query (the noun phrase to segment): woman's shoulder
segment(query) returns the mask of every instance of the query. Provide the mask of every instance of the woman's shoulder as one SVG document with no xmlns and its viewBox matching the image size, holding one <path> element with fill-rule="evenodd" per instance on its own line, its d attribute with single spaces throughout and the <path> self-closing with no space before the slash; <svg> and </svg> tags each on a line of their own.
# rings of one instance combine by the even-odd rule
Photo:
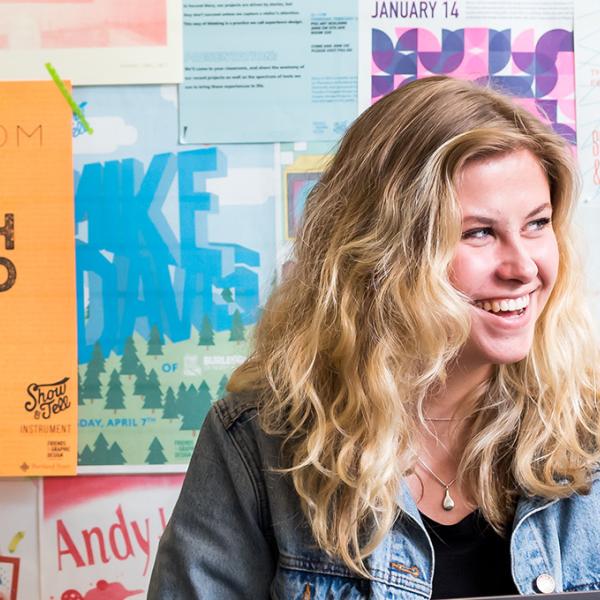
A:
<svg viewBox="0 0 600 600">
<path fill-rule="evenodd" d="M 247 466 L 251 471 L 253 476 L 262 479 L 265 468 L 277 467 L 279 463 L 278 459 L 281 448 L 281 438 L 265 432 L 260 422 L 259 416 L 260 392 L 251 391 L 229 393 L 221 399 L 214 403 L 206 418 L 204 429 L 206 429 L 205 436 L 222 446 L 224 452 L 236 454 Z"/>
<path fill-rule="evenodd" d="M 212 409 L 226 430 L 228 430 L 237 423 L 244 423 L 257 417 L 259 401 L 259 392 L 253 391 L 245 391 L 229 393 L 213 404 Z"/>
<path fill-rule="evenodd" d="M 573 532 L 585 531 L 589 533 L 593 530 L 596 544 L 600 544 L 600 520 L 598 516 L 600 512 L 600 468 L 592 472 L 588 491 L 574 492 L 568 496 L 551 501 L 547 499 L 537 498 L 528 502 L 527 510 L 521 512 L 531 514 L 536 513 L 540 520 L 561 530 L 567 529 Z M 600 545 L 596 545 L 597 549 L 600 550 Z"/>
</svg>

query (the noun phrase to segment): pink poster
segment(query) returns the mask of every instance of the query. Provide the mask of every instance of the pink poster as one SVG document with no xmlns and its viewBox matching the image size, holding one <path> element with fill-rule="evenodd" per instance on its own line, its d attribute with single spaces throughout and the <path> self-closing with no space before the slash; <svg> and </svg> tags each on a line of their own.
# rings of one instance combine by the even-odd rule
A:
<svg viewBox="0 0 600 600">
<path fill-rule="evenodd" d="M 48 79 L 44 64 L 50 62 L 63 79 L 71 81 L 74 85 L 162 83 L 177 83 L 183 79 L 181 17 L 181 0 L 38 0 L 30 1 L 0 0 L 0 79 L 9 80 Z"/>
<path fill-rule="evenodd" d="M 165 0 L 88 0 L 70 0 L 67 7 L 64 0 L 38 0 L 33 3 L 21 3 L 0 0 L 0 49 L 14 49 L 26 47 L 30 49 L 106 47 L 149 46 L 165 46 L 167 35 L 167 17 Z"/>
<path fill-rule="evenodd" d="M 145 597 L 158 543 L 173 508 L 183 481 L 183 474 L 163 475 L 86 476 L 45 479 L 43 485 L 41 536 L 42 582 L 42 600 L 123 600 L 130 597 L 141 600 Z"/>
</svg>

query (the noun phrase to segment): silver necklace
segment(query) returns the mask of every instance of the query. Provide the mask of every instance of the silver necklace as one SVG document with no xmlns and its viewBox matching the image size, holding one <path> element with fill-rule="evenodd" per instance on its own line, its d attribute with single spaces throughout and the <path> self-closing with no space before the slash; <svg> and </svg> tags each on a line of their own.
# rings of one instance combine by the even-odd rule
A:
<svg viewBox="0 0 600 600">
<path fill-rule="evenodd" d="M 436 474 L 433 471 L 421 458 L 417 457 L 418 462 L 442 485 L 445 489 L 444 497 L 442 502 L 442 506 L 445 511 L 450 511 L 455 507 L 455 503 L 449 492 L 449 488 L 456 482 L 457 478 L 454 478 L 451 482 L 447 483 L 445 482 Z"/>
<path fill-rule="evenodd" d="M 464 417 L 424 417 L 425 422 L 426 421 L 441 422 L 462 421 L 467 420 L 470 416 L 466 416 Z"/>
</svg>

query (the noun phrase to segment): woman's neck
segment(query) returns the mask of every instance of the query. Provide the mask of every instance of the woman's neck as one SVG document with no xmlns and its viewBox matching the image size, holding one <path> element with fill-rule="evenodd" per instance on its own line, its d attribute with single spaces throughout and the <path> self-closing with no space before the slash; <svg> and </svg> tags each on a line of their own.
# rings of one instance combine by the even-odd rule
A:
<svg viewBox="0 0 600 600">
<path fill-rule="evenodd" d="M 426 400 L 424 409 L 426 417 L 430 419 L 454 419 L 458 420 L 472 416 L 476 399 L 474 393 L 480 385 L 486 381 L 491 376 L 493 369 L 492 365 L 487 364 L 472 368 L 467 368 L 456 365 L 449 367 L 445 383 L 431 393 Z"/>
</svg>

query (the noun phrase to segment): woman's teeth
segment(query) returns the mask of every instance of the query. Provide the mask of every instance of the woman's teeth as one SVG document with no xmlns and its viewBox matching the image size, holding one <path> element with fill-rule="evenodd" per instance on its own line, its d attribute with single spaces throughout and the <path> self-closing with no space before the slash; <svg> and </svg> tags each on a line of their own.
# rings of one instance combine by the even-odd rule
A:
<svg viewBox="0 0 600 600">
<path fill-rule="evenodd" d="M 488 301 L 475 301 L 475 305 L 484 310 L 495 313 L 518 311 L 527 307 L 529 303 L 529 294 L 522 297 L 514 299 L 508 299 Z"/>
</svg>

